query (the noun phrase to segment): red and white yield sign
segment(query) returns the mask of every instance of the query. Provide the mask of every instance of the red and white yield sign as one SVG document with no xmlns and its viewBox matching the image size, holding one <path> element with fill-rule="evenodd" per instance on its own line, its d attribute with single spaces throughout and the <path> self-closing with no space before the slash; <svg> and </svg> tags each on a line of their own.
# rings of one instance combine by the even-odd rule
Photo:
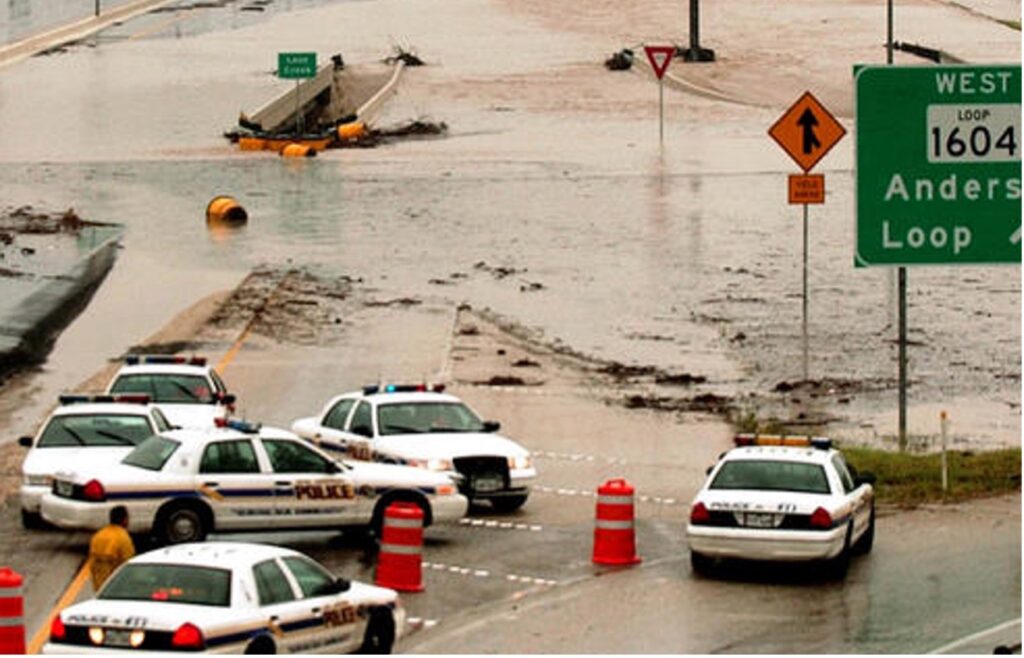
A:
<svg viewBox="0 0 1024 658">
<path fill-rule="evenodd" d="M 676 51 L 675 46 L 644 46 L 645 53 L 655 74 L 660 81 L 662 79 Z"/>
</svg>

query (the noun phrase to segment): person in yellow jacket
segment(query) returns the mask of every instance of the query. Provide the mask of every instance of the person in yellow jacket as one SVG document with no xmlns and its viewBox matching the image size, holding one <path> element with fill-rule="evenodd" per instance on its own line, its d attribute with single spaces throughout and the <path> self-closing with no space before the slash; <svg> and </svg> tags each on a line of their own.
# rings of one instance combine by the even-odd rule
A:
<svg viewBox="0 0 1024 658">
<path fill-rule="evenodd" d="M 89 556 L 90 570 L 94 591 L 98 591 L 103 584 L 120 565 L 135 555 L 134 544 L 127 530 L 128 522 L 128 512 L 125 507 L 120 505 L 112 508 L 109 514 L 109 524 L 95 533 L 90 541 Z"/>
</svg>

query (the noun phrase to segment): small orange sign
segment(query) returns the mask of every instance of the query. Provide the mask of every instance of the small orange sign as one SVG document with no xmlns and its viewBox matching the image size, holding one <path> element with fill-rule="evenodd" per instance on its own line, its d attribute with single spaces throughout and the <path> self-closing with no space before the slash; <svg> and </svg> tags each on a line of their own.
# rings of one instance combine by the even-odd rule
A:
<svg viewBox="0 0 1024 658">
<path fill-rule="evenodd" d="M 825 200 L 825 181 L 824 174 L 791 175 L 789 176 L 788 195 L 790 204 L 823 204 Z"/>
<path fill-rule="evenodd" d="M 808 90 L 797 100 L 768 131 L 769 135 L 792 157 L 805 173 L 810 171 L 815 165 L 847 132 L 843 127 Z"/>
</svg>

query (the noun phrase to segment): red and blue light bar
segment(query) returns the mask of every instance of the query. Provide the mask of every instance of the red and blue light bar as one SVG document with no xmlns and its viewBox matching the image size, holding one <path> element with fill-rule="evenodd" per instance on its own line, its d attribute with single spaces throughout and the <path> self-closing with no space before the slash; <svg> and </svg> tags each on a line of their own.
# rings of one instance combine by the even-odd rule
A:
<svg viewBox="0 0 1024 658">
<path fill-rule="evenodd" d="M 66 405 L 88 403 L 124 403 L 149 404 L 152 398 L 147 394 L 122 394 L 114 395 L 104 394 L 100 395 L 78 394 L 60 394 L 58 400 L 61 405 Z"/>
<path fill-rule="evenodd" d="M 204 366 L 208 363 L 206 357 L 194 356 L 189 357 L 174 355 L 130 355 L 125 357 L 125 362 L 127 365 L 154 364 L 166 364 L 189 365 Z"/>
<path fill-rule="evenodd" d="M 420 384 L 398 384 L 372 385 L 364 386 L 362 390 L 364 395 L 371 395 L 381 393 L 429 392 L 442 393 L 445 389 L 445 384 L 438 384 L 428 385 L 424 383 Z"/>
<path fill-rule="evenodd" d="M 231 429 L 248 434 L 258 434 L 263 424 L 218 417 L 214 419 L 214 427 Z"/>
<path fill-rule="evenodd" d="M 809 447 L 817 449 L 827 450 L 832 447 L 832 440 L 824 437 L 749 434 L 739 434 L 734 437 L 734 443 L 737 447 L 758 446 L 803 447 Z"/>
</svg>

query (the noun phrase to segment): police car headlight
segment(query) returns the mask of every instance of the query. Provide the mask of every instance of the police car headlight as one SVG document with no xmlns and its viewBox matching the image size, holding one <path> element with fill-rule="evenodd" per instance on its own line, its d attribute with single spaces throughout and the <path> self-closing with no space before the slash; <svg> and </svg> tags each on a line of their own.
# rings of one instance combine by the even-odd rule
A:
<svg viewBox="0 0 1024 658">
<path fill-rule="evenodd" d="M 51 486 L 51 480 L 49 476 L 43 475 L 26 475 L 24 478 L 25 485 L 30 486 L 43 486 L 47 487 Z"/>
<path fill-rule="evenodd" d="M 445 471 L 452 470 L 453 466 L 451 460 L 441 459 L 427 459 L 421 460 L 413 459 L 408 462 L 411 465 L 433 471 Z"/>
<path fill-rule="evenodd" d="M 510 470 L 521 470 L 530 468 L 532 465 L 532 459 L 530 455 L 525 455 L 523 456 L 508 457 L 508 466 Z"/>
<path fill-rule="evenodd" d="M 130 633 L 129 638 L 129 645 L 133 648 L 137 648 L 142 645 L 145 640 L 145 631 L 139 629 L 135 629 Z"/>
<path fill-rule="evenodd" d="M 88 630 L 88 636 L 91 642 L 95 645 L 100 646 L 103 644 L 105 637 L 104 629 L 100 627 L 90 627 Z"/>
</svg>

